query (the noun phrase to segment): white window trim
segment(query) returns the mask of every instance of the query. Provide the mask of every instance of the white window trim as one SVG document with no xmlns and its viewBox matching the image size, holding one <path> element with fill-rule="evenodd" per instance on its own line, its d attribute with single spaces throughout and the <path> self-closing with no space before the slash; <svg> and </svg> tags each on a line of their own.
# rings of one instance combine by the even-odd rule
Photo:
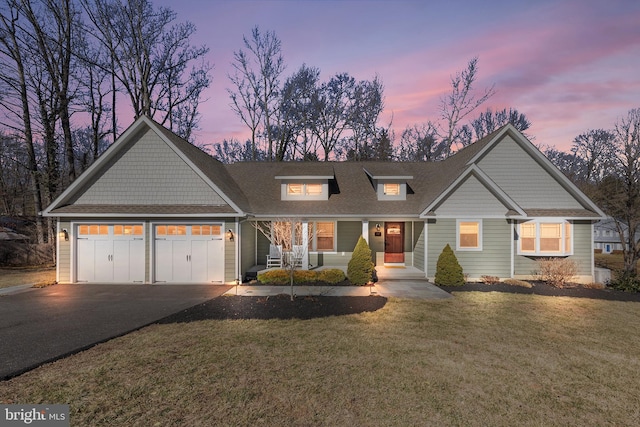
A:
<svg viewBox="0 0 640 427">
<path fill-rule="evenodd" d="M 456 251 L 474 251 L 478 252 L 483 250 L 483 224 L 482 219 L 456 219 Z M 460 224 L 468 222 L 473 222 L 478 223 L 478 247 L 472 248 L 460 247 Z"/>
<path fill-rule="evenodd" d="M 317 221 L 309 222 L 310 226 L 312 226 L 312 237 L 311 249 L 309 249 L 309 253 L 320 254 L 333 254 L 337 253 L 337 242 L 338 238 L 337 233 L 337 221 L 326 220 L 326 221 L 321 220 Z M 333 223 L 333 229 L 334 233 L 333 240 L 333 245 L 332 249 L 328 250 L 317 250 L 317 225 L 319 222 L 328 223 Z"/>
<path fill-rule="evenodd" d="M 405 181 L 397 180 L 381 180 L 377 182 L 377 194 L 378 200 L 383 201 L 406 200 L 407 192 L 407 185 Z M 384 184 L 399 184 L 399 194 L 395 195 L 388 195 L 384 193 Z"/>
<path fill-rule="evenodd" d="M 543 219 L 536 219 L 517 223 L 517 228 L 516 232 L 518 237 L 517 246 L 517 254 L 522 256 L 549 257 L 562 257 L 574 255 L 574 240 L 575 236 L 573 222 L 565 219 L 555 218 Z M 562 251 L 557 252 L 549 252 L 539 251 L 541 234 L 540 231 L 540 224 L 561 224 L 561 234 L 560 238 Z M 521 224 L 532 224 L 536 224 L 535 251 L 522 251 L 521 246 Z M 569 224 L 570 236 L 570 251 L 565 251 L 565 225 Z"/>
<path fill-rule="evenodd" d="M 313 201 L 328 200 L 329 192 L 329 186 L 328 181 L 324 180 L 286 180 L 281 183 L 281 200 L 300 201 Z M 322 190 L 320 194 L 307 194 L 307 184 L 318 184 L 322 185 Z M 299 194 L 289 194 L 288 187 L 291 184 L 297 184 L 302 186 L 302 192 Z"/>
</svg>

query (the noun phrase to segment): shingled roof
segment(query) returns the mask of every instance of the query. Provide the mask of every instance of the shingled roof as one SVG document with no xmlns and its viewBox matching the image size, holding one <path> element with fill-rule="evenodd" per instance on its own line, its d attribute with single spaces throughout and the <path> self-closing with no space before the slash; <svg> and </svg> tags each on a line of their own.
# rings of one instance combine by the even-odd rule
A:
<svg viewBox="0 0 640 427">
<path fill-rule="evenodd" d="M 65 195 L 61 196 L 57 205 L 55 201 L 44 213 L 51 216 L 77 214 L 81 215 L 118 214 L 135 216 L 148 215 L 165 215 L 230 214 L 268 217 L 289 216 L 322 217 L 418 217 L 439 198 L 451 191 L 456 180 L 471 172 L 489 145 L 495 143 L 507 132 L 517 133 L 512 126 L 506 125 L 456 153 L 444 161 L 426 162 L 241 162 L 233 164 L 223 164 L 199 148 L 191 144 L 152 120 L 145 117 L 136 122 L 131 128 L 143 122 L 160 133 L 203 175 L 235 206 L 171 205 L 85 205 L 65 204 Z M 329 182 L 329 200 L 282 200 L 282 184 L 285 180 L 298 179 L 311 180 L 315 178 Z M 379 200 L 375 180 L 400 180 L 407 183 L 406 200 Z M 587 210 L 557 211 L 528 210 L 527 215 L 543 216 L 564 214 L 586 218 L 600 216 L 597 207 L 592 211 Z"/>
</svg>

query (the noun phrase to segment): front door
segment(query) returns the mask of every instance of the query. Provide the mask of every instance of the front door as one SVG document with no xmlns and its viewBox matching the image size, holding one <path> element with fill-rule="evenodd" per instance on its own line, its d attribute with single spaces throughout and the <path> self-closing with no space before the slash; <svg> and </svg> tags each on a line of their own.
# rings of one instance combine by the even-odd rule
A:
<svg viewBox="0 0 640 427">
<path fill-rule="evenodd" d="M 385 222 L 385 244 L 384 263 L 404 263 L 404 222 Z"/>
</svg>

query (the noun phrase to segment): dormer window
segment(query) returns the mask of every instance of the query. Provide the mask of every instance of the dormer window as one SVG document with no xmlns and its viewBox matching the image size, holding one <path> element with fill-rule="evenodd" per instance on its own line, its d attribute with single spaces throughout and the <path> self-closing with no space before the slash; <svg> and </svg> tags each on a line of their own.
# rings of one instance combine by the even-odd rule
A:
<svg viewBox="0 0 640 427">
<path fill-rule="evenodd" d="M 397 196 L 401 194 L 401 184 L 397 183 L 384 183 L 383 186 L 383 194 L 386 196 Z"/>
<path fill-rule="evenodd" d="M 311 201 L 328 200 L 329 196 L 329 179 L 333 177 L 312 177 L 308 176 L 302 177 L 282 177 L 278 176 L 277 179 L 281 179 L 281 200 L 300 201 Z"/>
<path fill-rule="evenodd" d="M 323 195 L 323 184 L 319 183 L 286 183 L 286 192 L 287 196 L 295 197 L 304 196 L 315 197 Z"/>
<path fill-rule="evenodd" d="M 377 189 L 378 200 L 382 201 L 387 200 L 391 201 L 406 200 L 407 190 L 407 185 L 406 181 L 402 180 L 392 179 L 394 180 L 386 179 L 384 180 L 379 180 L 376 185 Z"/>
</svg>

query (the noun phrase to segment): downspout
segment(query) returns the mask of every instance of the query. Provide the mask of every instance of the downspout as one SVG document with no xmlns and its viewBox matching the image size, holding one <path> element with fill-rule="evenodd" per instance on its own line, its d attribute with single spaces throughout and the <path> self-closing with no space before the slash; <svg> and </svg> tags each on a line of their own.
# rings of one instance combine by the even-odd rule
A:
<svg viewBox="0 0 640 427">
<path fill-rule="evenodd" d="M 236 283 L 240 283 L 242 281 L 241 276 L 241 245 L 242 233 L 240 224 L 238 216 L 235 219 L 236 233 L 235 246 L 236 260 L 236 264 L 235 273 Z"/>
</svg>

